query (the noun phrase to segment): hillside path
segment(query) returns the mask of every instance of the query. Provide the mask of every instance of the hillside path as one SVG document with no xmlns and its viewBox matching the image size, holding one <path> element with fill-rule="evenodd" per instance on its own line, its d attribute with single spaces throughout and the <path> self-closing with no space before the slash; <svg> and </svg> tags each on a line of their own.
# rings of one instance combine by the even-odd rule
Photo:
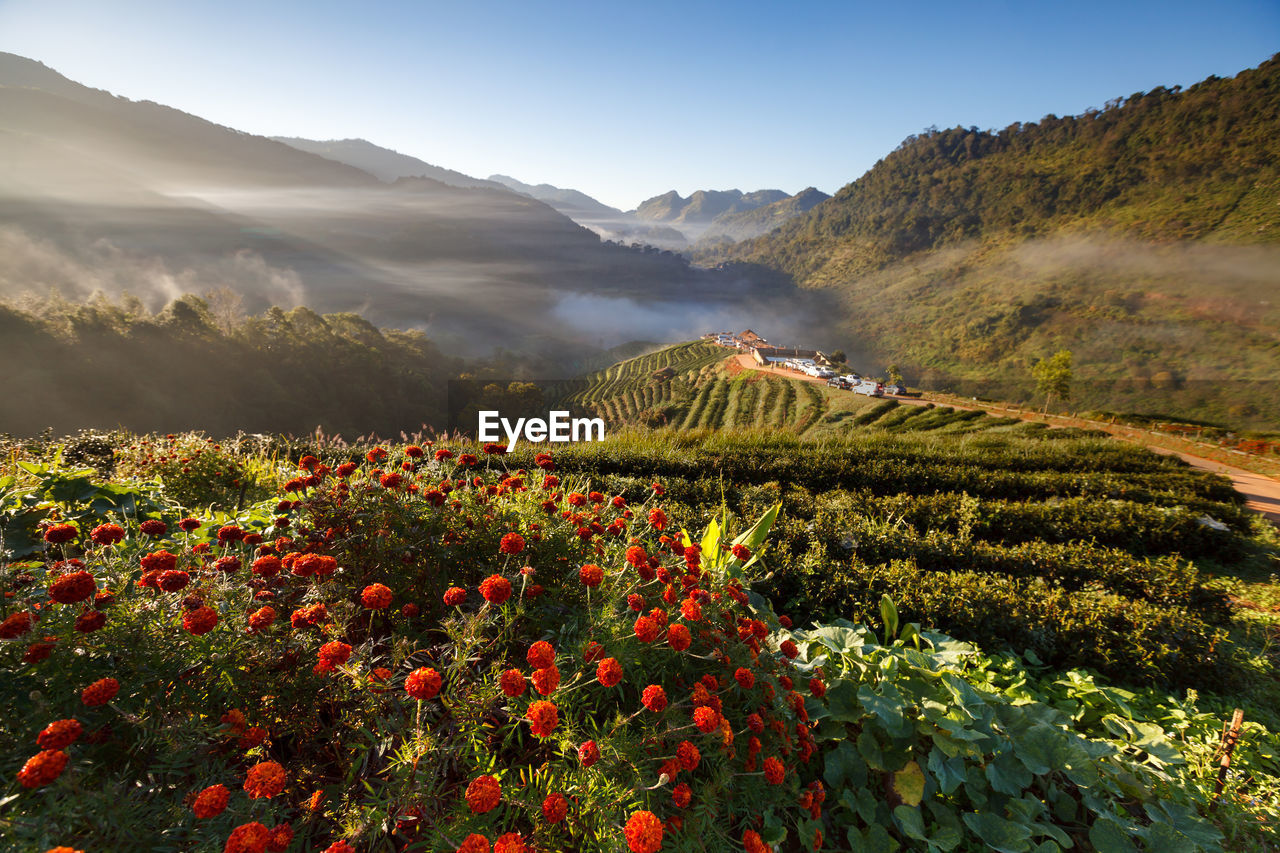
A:
<svg viewBox="0 0 1280 853">
<path fill-rule="evenodd" d="M 1165 455 L 1175 455 L 1194 467 L 1226 476 L 1230 479 L 1235 489 L 1245 497 L 1248 508 L 1261 514 L 1275 524 L 1280 525 L 1280 481 L 1249 471 L 1201 457 L 1145 443 L 1121 434 L 1112 433 L 1115 438 L 1141 444 L 1151 451 Z M 775 367 L 763 367 L 757 364 L 749 353 L 732 356 L 743 368 L 793 379 L 825 384 L 826 380 Z M 995 411 L 979 405 L 971 406 L 940 403 L 934 405 L 943 405 L 962 410 L 980 410 L 1001 416 L 1009 416 L 1007 411 Z M 893 399 L 905 405 L 927 406 L 931 402 L 916 398 L 886 395 L 884 399 Z M 1037 416 L 1025 413 L 1021 416 L 1027 420 L 1042 420 Z M 1105 428 L 1106 424 L 1099 424 L 1097 428 Z M 1050 422 L 1051 427 L 1060 426 Z"/>
</svg>

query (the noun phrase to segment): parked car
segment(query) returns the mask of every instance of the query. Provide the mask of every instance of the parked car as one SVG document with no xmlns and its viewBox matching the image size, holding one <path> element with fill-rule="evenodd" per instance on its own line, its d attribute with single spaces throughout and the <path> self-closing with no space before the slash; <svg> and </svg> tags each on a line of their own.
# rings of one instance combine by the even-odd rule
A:
<svg viewBox="0 0 1280 853">
<path fill-rule="evenodd" d="M 835 371 L 825 368 L 816 368 L 813 375 L 814 375 L 818 378 L 825 379 L 829 379 L 836 376 Z"/>
<path fill-rule="evenodd" d="M 847 373 L 842 378 L 852 386 L 857 384 L 862 380 L 861 376 L 855 373 Z"/>
<path fill-rule="evenodd" d="M 833 387 L 845 390 L 851 389 L 853 386 L 845 378 L 837 376 L 833 376 L 828 379 L 827 383 L 829 387 Z"/>
<path fill-rule="evenodd" d="M 903 386 L 899 384 L 891 384 L 884 387 L 884 392 L 891 395 L 900 396 L 907 394 L 907 389 Z"/>
<path fill-rule="evenodd" d="M 882 397 L 884 393 L 884 387 L 881 383 L 868 380 L 859 383 L 854 388 L 855 393 L 875 397 Z"/>
</svg>

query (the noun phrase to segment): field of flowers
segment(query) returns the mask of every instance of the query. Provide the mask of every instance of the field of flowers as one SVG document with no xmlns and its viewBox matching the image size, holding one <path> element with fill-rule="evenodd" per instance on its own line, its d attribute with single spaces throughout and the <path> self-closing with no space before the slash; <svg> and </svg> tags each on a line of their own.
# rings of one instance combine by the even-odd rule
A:
<svg viewBox="0 0 1280 853">
<path fill-rule="evenodd" d="M 1251 719 L 1227 787 L 1214 790 L 1219 717 L 1148 686 L 1122 690 L 1085 671 L 1046 668 L 954 640 L 910 617 L 911 602 L 879 593 L 861 628 L 804 585 L 821 556 L 799 536 L 830 524 L 789 490 L 850 494 L 850 471 L 829 469 L 832 449 L 723 439 L 504 453 L 500 447 L 449 443 L 353 447 L 246 438 L 225 444 L 185 435 L 11 446 L 0 479 L 0 774 L 0 847 L 6 850 L 421 851 L 983 850 L 1266 849 L 1275 818 L 1277 737 Z M 991 502 L 1057 490 L 1066 498 L 1122 488 L 1133 506 L 1164 506 L 1165 492 L 1228 509 L 1217 484 L 1116 454 L 1103 474 L 1096 459 L 1062 482 L 1041 479 L 1033 447 L 1008 452 L 1004 477 L 982 477 L 974 499 Z M 969 542 L 1002 539 L 1005 550 L 948 551 L 939 559 L 1010 562 L 1024 518 L 981 505 L 964 510 Z M 1197 581 L 1170 555 L 1167 584 L 1116 569 L 1161 608 L 1184 607 L 1213 625 L 1213 596 L 1196 612 Z M 1126 524 L 1103 549 L 1134 543 L 1173 554 L 1210 534 Z M 946 508 L 888 508 L 888 472 L 847 509 L 851 517 Z M 1255 547 L 1242 527 L 1202 547 Z M 947 462 L 952 482 L 972 476 L 960 447 Z M 1056 518 L 1065 540 L 1072 524 L 1100 524 L 1086 512 Z M 1080 577 L 1087 559 L 1061 558 Z M 803 596 L 778 582 L 796 576 Z"/>
</svg>

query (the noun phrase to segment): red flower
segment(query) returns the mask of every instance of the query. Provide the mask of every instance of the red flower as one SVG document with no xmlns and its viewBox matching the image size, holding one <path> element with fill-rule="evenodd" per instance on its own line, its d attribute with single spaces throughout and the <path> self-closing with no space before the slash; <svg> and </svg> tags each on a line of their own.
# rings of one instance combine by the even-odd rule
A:
<svg viewBox="0 0 1280 853">
<path fill-rule="evenodd" d="M 254 574 L 264 577 L 273 577 L 279 573 L 282 567 L 281 559 L 271 554 L 257 558 L 252 564 L 251 569 Z M 235 565 L 238 565 L 238 561 L 235 561 Z"/>
<path fill-rule="evenodd" d="M 86 611 L 77 617 L 74 624 L 74 630 L 81 633 L 89 633 L 98 630 L 104 626 L 106 621 L 106 615 L 100 611 Z"/>
<path fill-rule="evenodd" d="M 83 704 L 90 707 L 103 705 L 111 701 L 117 694 L 119 690 L 119 683 L 113 678 L 102 678 L 82 690 L 81 695 Z"/>
<path fill-rule="evenodd" d="M 195 609 L 188 611 L 184 614 L 182 622 L 184 629 L 193 635 L 198 636 L 209 632 L 218 624 L 218 613 L 213 609 L 205 604 Z"/>
<path fill-rule="evenodd" d="M 695 709 L 693 716 L 695 724 L 699 730 L 705 733 L 709 733 L 717 728 L 720 724 L 720 714 L 713 708 L 704 706 Z"/>
<path fill-rule="evenodd" d="M 381 486 L 388 489 L 394 489 L 400 486 L 403 481 L 403 477 L 398 473 L 391 472 L 381 475 L 379 481 Z"/>
<path fill-rule="evenodd" d="M 660 508 L 653 508 L 648 515 L 648 519 L 651 526 L 656 530 L 661 531 L 665 529 L 668 523 L 668 519 L 664 511 Z"/>
<path fill-rule="evenodd" d="M 621 664 L 614 658 L 607 658 L 600 662 L 597 668 L 597 678 L 600 684 L 605 687 L 612 687 L 617 685 L 623 679 L 623 670 Z"/>
<path fill-rule="evenodd" d="M 467 595 L 466 590 L 460 587 L 454 586 L 447 589 L 443 597 L 444 603 L 449 606 L 459 606 L 464 603 Z"/>
<path fill-rule="evenodd" d="M 669 627 L 667 639 L 669 645 L 677 651 L 682 651 L 688 649 L 691 644 L 691 634 L 686 626 L 680 624 L 676 624 Z"/>
<path fill-rule="evenodd" d="M 501 554 L 513 555 L 521 553 L 525 547 L 525 541 L 523 537 L 517 533 L 511 532 L 503 536 L 500 543 L 499 550 Z"/>
<path fill-rule="evenodd" d="M 516 697 L 521 695 L 525 692 L 527 685 L 526 680 L 522 672 L 518 669 L 511 668 L 504 671 L 501 675 L 499 681 L 502 692 L 509 697 Z"/>
<path fill-rule="evenodd" d="M 563 820 L 567 816 L 568 806 L 567 802 L 563 794 L 557 792 L 549 795 L 545 798 L 542 804 L 541 809 L 544 819 L 551 823 L 557 823 Z"/>
<path fill-rule="evenodd" d="M 792 640 L 788 639 L 783 641 L 780 645 L 780 649 L 785 656 L 790 659 L 794 659 L 798 656 L 799 652 L 798 648 Z"/>
<path fill-rule="evenodd" d="M 645 599 L 637 593 L 632 593 L 627 596 L 628 607 L 633 611 L 638 613 L 643 611 L 645 607 Z"/>
<path fill-rule="evenodd" d="M 746 545 L 738 544 L 732 547 L 731 552 L 733 556 L 739 560 L 744 561 L 749 560 L 752 554 L 750 550 Z"/>
<path fill-rule="evenodd" d="M 91 538 L 93 542 L 101 546 L 108 546 L 113 545 L 123 540 L 125 536 L 125 530 L 117 524 L 105 523 L 94 528 L 91 532 Z"/>
<path fill-rule="evenodd" d="M 415 603 L 411 602 L 404 605 L 401 610 L 401 614 L 406 618 L 411 619 L 416 618 L 420 612 L 420 607 Z"/>
<path fill-rule="evenodd" d="M 27 760 L 17 775 L 17 779 L 22 786 L 28 788 L 37 788 L 49 784 L 54 781 L 62 774 L 69 757 L 66 753 L 58 750 L 43 750 L 36 755 Z"/>
<path fill-rule="evenodd" d="M 86 571 L 78 571 L 60 576 L 50 585 L 48 591 L 51 600 L 64 604 L 71 604 L 83 601 L 93 596 L 96 591 L 96 582 L 94 576 Z"/>
<path fill-rule="evenodd" d="M 264 853 L 271 836 L 270 830 L 264 825 L 257 821 L 240 825 L 234 829 L 228 838 L 224 848 L 224 853 Z"/>
<path fill-rule="evenodd" d="M 558 723 L 558 709 L 552 702 L 541 700 L 533 702 L 525 715 L 530 724 L 531 730 L 535 737 L 542 738 L 548 737 L 556 727 Z"/>
<path fill-rule="evenodd" d="M 631 853 L 658 853 L 662 846 L 663 836 L 663 824 L 651 811 L 637 811 L 631 815 L 623 831 Z"/>
<path fill-rule="evenodd" d="M 61 750 L 68 746 L 79 738 L 83 731 L 81 723 L 74 719 L 61 719 L 50 724 L 37 735 L 37 744 L 43 750 Z"/>
<path fill-rule="evenodd" d="M 190 576 L 187 572 L 174 569 L 161 571 L 156 579 L 156 583 L 159 588 L 167 592 L 176 592 L 186 587 L 190 581 Z"/>
<path fill-rule="evenodd" d="M 511 583 L 504 577 L 495 574 L 488 577 L 480 584 L 480 591 L 483 597 L 489 602 L 499 606 L 510 598 L 512 591 Z"/>
<path fill-rule="evenodd" d="M 436 461 L 440 461 L 452 458 L 454 454 L 452 451 L 446 448 L 439 448 L 434 453 L 434 457 Z"/>
<path fill-rule="evenodd" d="M 442 685 L 442 678 L 438 672 L 431 668 L 422 667 L 415 670 L 408 675 L 405 682 L 405 688 L 408 695 L 419 700 L 429 700 L 438 694 Z"/>
<path fill-rule="evenodd" d="M 323 602 L 298 608 L 291 615 L 291 624 L 294 629 L 300 629 L 319 625 L 327 619 L 327 609 Z"/>
<path fill-rule="evenodd" d="M 685 783 L 680 783 L 672 790 L 672 801 L 677 807 L 682 809 L 687 808 L 691 801 L 691 788 Z"/>
<path fill-rule="evenodd" d="M 222 813 L 227 806 L 229 799 L 229 791 L 224 785 L 218 784 L 206 788 L 198 794 L 192 807 L 195 817 L 202 819 L 214 817 Z"/>
<path fill-rule="evenodd" d="M 352 649 L 349 644 L 338 641 L 332 641 L 321 646 L 318 653 L 319 662 L 316 667 L 316 673 L 330 672 L 349 659 Z"/>
<path fill-rule="evenodd" d="M 785 768 L 782 762 L 776 757 L 770 756 L 764 760 L 764 771 L 767 781 L 774 785 L 780 785 L 784 781 L 785 775 Z"/>
<path fill-rule="evenodd" d="M 700 762 L 700 752 L 694 744 L 686 740 L 677 745 L 676 756 L 679 763 L 682 768 L 687 771 L 692 771 L 696 769 Z"/>
<path fill-rule="evenodd" d="M 76 527 L 71 524 L 56 524 L 47 528 L 44 533 L 44 537 L 45 541 L 51 544 L 62 544 L 76 539 L 79 533 Z"/>
<path fill-rule="evenodd" d="M 471 833 L 465 838 L 463 842 L 457 849 L 457 853 L 490 853 L 490 845 L 488 839 L 483 835 L 475 833 Z"/>
<path fill-rule="evenodd" d="M 9 615 L 0 625 L 0 639 L 14 639 L 30 631 L 32 627 L 32 619 L 30 613 L 26 611 L 20 611 Z"/>
<path fill-rule="evenodd" d="M 292 827 L 288 824 L 283 824 L 273 827 L 270 831 L 270 838 L 267 844 L 267 850 L 271 853 L 284 853 L 291 843 L 294 835 Z M 350 853 L 355 853 L 351 848 L 347 848 Z"/>
<path fill-rule="evenodd" d="M 734 674 L 735 679 L 742 688 L 748 690 L 754 686 L 755 678 L 754 674 L 746 668 L 738 667 Z"/>
<path fill-rule="evenodd" d="M 256 631 L 264 631 L 273 623 L 277 616 L 277 612 L 271 606 L 265 606 L 249 614 L 248 621 L 249 627 Z"/>
<path fill-rule="evenodd" d="M 227 525 L 219 528 L 216 534 L 218 541 L 225 544 L 234 542 L 238 542 L 244 539 L 246 532 L 239 527 L 234 525 Z"/>
<path fill-rule="evenodd" d="M 588 768 L 598 761 L 600 757 L 600 752 L 597 744 L 593 741 L 589 740 L 580 745 L 578 749 L 578 755 L 583 768 Z"/>
<path fill-rule="evenodd" d="M 688 598 L 683 601 L 681 605 L 681 613 L 684 619 L 692 622 L 701 620 L 702 616 L 702 612 L 700 604 L 692 598 Z"/>
<path fill-rule="evenodd" d="M 826 686 L 820 678 L 815 677 L 810 679 L 809 684 L 810 692 L 817 698 L 821 699 L 825 694 L 826 690 Z"/>
<path fill-rule="evenodd" d="M 524 853 L 527 849 L 524 843 L 521 835 L 517 832 L 509 832 L 496 839 L 493 846 L 493 853 Z"/>
<path fill-rule="evenodd" d="M 366 460 L 371 463 L 375 464 L 379 463 L 387 458 L 389 452 L 385 449 L 380 447 L 374 447 L 366 453 Z"/>
<path fill-rule="evenodd" d="M 634 632 L 637 637 L 641 641 L 646 643 L 651 642 L 657 638 L 660 629 L 658 623 L 653 619 L 647 616 L 641 616 L 634 622 Z"/>
<path fill-rule="evenodd" d="M 148 519 L 140 523 L 139 528 L 140 532 L 153 537 L 164 536 L 167 532 L 167 526 L 163 521 L 156 519 Z M 197 522 L 195 527 L 199 527 L 199 522 Z"/>
<path fill-rule="evenodd" d="M 760 715 L 756 713 L 748 714 L 747 723 L 749 729 L 758 734 L 764 732 L 764 725 L 763 720 Z"/>
<path fill-rule="evenodd" d="M 535 687 L 542 696 L 550 695 L 559 685 L 561 677 L 558 668 L 553 665 L 541 669 L 535 670 L 531 677 Z"/>
<path fill-rule="evenodd" d="M 177 556 L 165 550 L 161 550 L 144 555 L 141 559 L 141 567 L 148 572 L 152 571 L 161 572 L 175 569 L 177 564 Z"/>
<path fill-rule="evenodd" d="M 536 669 L 539 669 L 551 666 L 554 662 L 555 658 L 555 651 L 553 647 L 545 641 L 537 641 L 529 649 L 526 656 L 529 664 Z"/>
<path fill-rule="evenodd" d="M 367 608 L 373 610 L 383 609 L 390 605 L 393 596 L 392 589 L 380 583 L 375 583 L 365 587 L 361 595 L 362 604 Z"/>
<path fill-rule="evenodd" d="M 771 848 L 763 842 L 763 840 L 759 834 L 753 830 L 747 829 L 743 835 L 743 846 L 746 853 L 772 853 Z"/>
<path fill-rule="evenodd" d="M 663 688 L 660 685 L 652 684 L 645 688 L 642 694 L 642 702 L 645 707 L 656 713 L 663 711 L 667 706 L 667 697 Z"/>
<path fill-rule="evenodd" d="M 598 587 L 603 580 L 603 571 L 598 565 L 590 564 L 585 564 L 580 569 L 579 575 L 582 583 L 588 587 Z"/>
<path fill-rule="evenodd" d="M 244 790 L 249 794 L 250 798 L 271 798 L 279 794 L 284 789 L 287 779 L 284 769 L 279 763 L 272 761 L 264 761 L 253 766 L 248 771 L 244 785 Z"/>
<path fill-rule="evenodd" d="M 479 814 L 486 813 L 497 807 L 501 799 L 501 789 L 499 781 L 491 775 L 483 775 L 478 777 L 469 784 L 465 793 L 465 798 L 472 813 Z"/>
</svg>

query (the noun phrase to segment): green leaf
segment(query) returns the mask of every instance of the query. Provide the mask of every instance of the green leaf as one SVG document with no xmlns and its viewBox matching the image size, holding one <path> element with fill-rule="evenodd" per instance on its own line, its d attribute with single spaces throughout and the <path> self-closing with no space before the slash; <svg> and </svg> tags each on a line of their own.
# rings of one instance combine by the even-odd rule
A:
<svg viewBox="0 0 1280 853">
<path fill-rule="evenodd" d="M 903 833 L 912 838 L 923 841 L 928 839 L 920 809 L 916 807 L 905 805 L 899 805 L 893 811 L 894 817 Z"/>
<path fill-rule="evenodd" d="M 891 785 L 894 792 L 907 806 L 918 807 L 923 798 L 926 778 L 918 763 L 914 760 L 907 763 L 905 767 L 893 774 Z"/>
<path fill-rule="evenodd" d="M 1033 780 L 1033 775 L 1027 768 L 1012 755 L 1005 752 L 986 765 L 985 772 L 995 791 L 1012 796 L 1020 796 L 1031 784 Z"/>
<path fill-rule="evenodd" d="M 865 708 L 873 713 L 889 728 L 896 731 L 902 726 L 904 705 L 900 699 L 893 699 L 876 694 L 869 686 L 864 684 L 859 687 L 857 696 L 859 701 Z"/>
<path fill-rule="evenodd" d="M 1099 853 L 1138 853 L 1138 849 L 1132 842 L 1128 833 L 1121 827 L 1113 821 L 1100 818 L 1094 822 L 1089 832 L 1089 841 Z"/>
<path fill-rule="evenodd" d="M 964 822 L 988 847 L 1001 853 L 1022 853 L 1030 849 L 1030 830 L 1026 827 L 1000 817 L 989 812 L 967 813 L 962 816 Z"/>
<path fill-rule="evenodd" d="M 884 645 L 891 645 L 897 634 L 898 624 L 898 614 L 897 609 L 892 600 L 887 594 L 882 594 L 880 602 L 880 612 L 884 628 Z"/>
</svg>

